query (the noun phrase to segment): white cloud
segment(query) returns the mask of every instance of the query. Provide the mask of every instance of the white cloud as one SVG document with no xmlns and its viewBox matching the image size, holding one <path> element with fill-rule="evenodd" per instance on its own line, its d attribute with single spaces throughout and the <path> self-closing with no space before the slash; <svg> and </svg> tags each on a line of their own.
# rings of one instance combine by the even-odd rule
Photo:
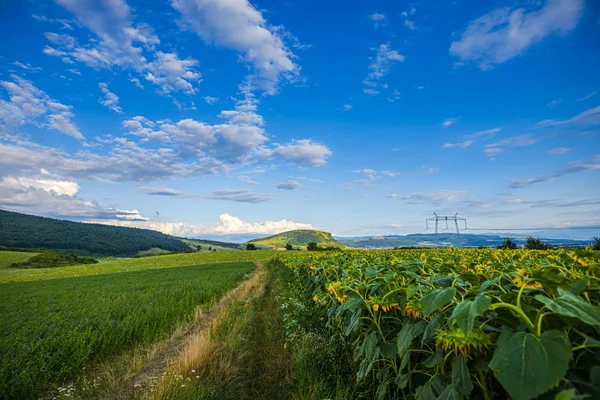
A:
<svg viewBox="0 0 600 400">
<path fill-rule="evenodd" d="M 369 17 L 372 21 L 377 22 L 385 20 L 385 15 L 381 13 L 374 13 L 369 16 Z"/>
<path fill-rule="evenodd" d="M 442 127 L 446 128 L 451 126 L 458 122 L 461 118 L 462 117 L 457 117 L 453 118 L 449 118 L 441 122 Z"/>
<path fill-rule="evenodd" d="M 37 67 L 35 67 L 28 63 L 25 64 L 18 61 L 16 61 L 12 64 L 26 70 L 36 72 L 41 70 L 43 68 Z"/>
<path fill-rule="evenodd" d="M 291 191 L 295 190 L 302 189 L 305 187 L 296 180 L 285 180 L 274 186 L 279 189 Z"/>
<path fill-rule="evenodd" d="M 469 140 L 478 138 L 483 137 L 491 137 L 495 135 L 502 130 L 500 129 L 502 128 L 492 128 L 494 129 L 490 129 L 474 132 L 473 134 L 465 135 L 464 138 Z"/>
<path fill-rule="evenodd" d="M 8 92 L 10 101 L 0 100 L 0 132 L 7 133 L 15 133 L 21 125 L 30 124 L 37 124 L 42 117 L 45 117 L 45 122 L 41 125 L 52 128 L 72 137 L 81 140 L 85 139 L 72 120 L 74 114 L 70 111 L 71 107 L 60 103 L 50 97 L 43 91 L 39 89 L 30 81 L 21 78 L 15 75 L 11 75 L 12 82 L 6 81 L 0 81 L 0 85 Z"/>
<path fill-rule="evenodd" d="M 212 105 L 218 102 L 219 101 L 219 97 L 207 96 L 205 96 L 204 99 L 204 101 L 208 104 Z"/>
<path fill-rule="evenodd" d="M 594 90 L 587 95 L 583 97 L 579 98 L 578 97 L 575 101 L 577 102 L 584 101 L 596 95 L 599 92 L 596 90 Z"/>
<path fill-rule="evenodd" d="M 511 150 L 518 147 L 524 147 L 532 145 L 536 143 L 540 139 L 530 135 L 521 135 L 512 137 L 494 143 L 485 145 L 484 150 L 485 155 L 489 157 L 491 161 L 495 160 L 496 156 L 501 153 Z"/>
<path fill-rule="evenodd" d="M 571 125 L 600 125 L 600 106 L 598 106 L 587 110 L 569 119 L 565 120 L 544 120 L 539 122 L 536 126 L 541 128 L 542 127 L 560 126 Z"/>
<path fill-rule="evenodd" d="M 99 103 L 111 110 L 119 114 L 123 113 L 122 109 L 118 104 L 119 100 L 118 96 L 110 91 L 107 84 L 102 82 L 98 84 L 100 89 L 104 96 L 104 97 L 99 99 Z"/>
<path fill-rule="evenodd" d="M 345 111 L 349 111 L 353 109 L 353 106 L 349 104 L 346 104 L 342 106 L 342 110 Z"/>
<path fill-rule="evenodd" d="M 92 221 L 96 222 L 114 225 L 143 228 L 156 230 L 167 234 L 186 237 L 213 234 L 275 234 L 291 230 L 300 229 L 314 229 L 313 225 L 306 223 L 298 223 L 286 220 L 257 222 L 255 223 L 247 222 L 237 217 L 225 213 L 220 215 L 218 224 L 205 226 L 189 224 L 184 222 L 164 222 L 148 221 L 144 222 L 140 221 L 136 222 L 132 221 Z"/>
<path fill-rule="evenodd" d="M 363 93 L 369 95 L 374 96 L 379 94 L 380 92 L 377 90 L 370 88 L 364 88 L 363 91 Z"/>
<path fill-rule="evenodd" d="M 445 143 L 443 146 L 443 148 L 454 148 L 454 147 L 462 149 L 466 148 L 472 145 L 475 142 L 472 140 L 466 140 L 461 142 L 455 143 Z"/>
<path fill-rule="evenodd" d="M 369 72 L 363 83 L 372 89 L 364 89 L 365 94 L 376 94 L 372 88 L 379 86 L 387 87 L 378 82 L 389 73 L 394 65 L 399 62 L 403 62 L 405 60 L 405 56 L 401 55 L 397 51 L 392 49 L 389 44 L 381 44 L 379 47 L 370 49 L 376 52 L 375 58 L 371 58 L 371 63 L 369 66 Z M 367 93 L 367 90 L 371 92 Z"/>
<path fill-rule="evenodd" d="M 584 0 L 548 0 L 539 8 L 534 10 L 503 8 L 499 8 L 472 21 L 461 35 L 459 40 L 452 42 L 450 49 L 450 53 L 465 62 L 473 62 L 483 69 L 499 64 L 522 54 L 530 47 L 554 33 L 564 35 L 576 27 L 583 10 Z"/>
<path fill-rule="evenodd" d="M 258 203 L 268 201 L 272 199 L 272 195 L 268 194 L 255 193 L 251 190 L 245 189 L 224 189 L 216 190 L 209 194 L 198 194 L 188 193 L 165 187 L 154 187 L 142 186 L 140 191 L 149 195 L 156 196 L 163 196 L 168 197 L 190 199 L 194 198 L 198 199 L 219 200 L 248 203 Z"/>
<path fill-rule="evenodd" d="M 224 2 L 219 0 L 172 0 L 171 5 L 182 14 L 183 19 L 200 38 L 207 43 L 234 49 L 242 54 L 242 59 L 253 67 L 253 73 L 250 79 L 251 84 L 269 93 L 275 93 L 280 81 L 294 81 L 298 76 L 300 68 L 293 60 L 295 56 L 284 43 L 280 33 L 281 29 L 271 27 L 256 8 L 246 0 L 232 0 Z"/>
<path fill-rule="evenodd" d="M 567 153 L 573 150 L 570 148 L 565 147 L 561 147 L 559 148 L 549 149 L 547 153 L 553 155 L 559 155 Z"/>
<path fill-rule="evenodd" d="M 551 101 L 546 105 L 551 108 L 558 106 L 562 103 L 562 99 L 555 99 Z"/>
<path fill-rule="evenodd" d="M 407 18 L 406 20 L 405 18 L 404 25 L 405 27 L 410 30 L 413 31 L 416 29 L 415 23 Z"/>
<path fill-rule="evenodd" d="M 572 162 L 554 172 L 554 173 L 543 175 L 536 177 L 517 180 L 513 180 L 511 186 L 513 188 L 521 188 L 533 185 L 539 183 L 550 182 L 567 176 L 584 172 L 595 171 L 600 170 L 600 155 L 597 155 L 590 157 L 586 160 L 580 160 Z"/>
<path fill-rule="evenodd" d="M 199 62 L 191 58 L 183 60 L 179 59 L 176 53 L 164 53 L 159 51 L 155 53 L 155 59 L 146 66 L 147 71 L 145 79 L 160 87 L 160 92 L 164 94 L 176 91 L 180 91 L 190 95 L 195 93 L 194 83 L 199 83 L 201 80 L 201 76 L 195 69 Z"/>
<path fill-rule="evenodd" d="M 243 175 L 241 176 L 239 176 L 238 179 L 243 182 L 248 184 L 252 184 L 255 185 L 260 183 L 249 176 Z"/>
<path fill-rule="evenodd" d="M 456 201 L 468 193 L 468 191 L 450 190 L 437 190 L 439 191 L 434 191 L 410 194 L 391 194 L 387 195 L 388 198 L 400 200 L 408 202 L 410 204 L 425 204 L 423 203 L 438 204 Z"/>
<path fill-rule="evenodd" d="M 272 149 L 262 149 L 260 154 L 267 157 L 276 156 L 280 157 L 288 161 L 307 166 L 323 166 L 327 164 L 326 159 L 333 154 L 331 151 L 326 145 L 314 142 L 310 139 L 303 139 L 301 140 L 294 140 L 290 143 L 285 145 L 279 145 Z"/>
<path fill-rule="evenodd" d="M 359 169 L 351 171 L 358 174 L 365 175 L 371 177 L 377 175 L 377 171 L 376 171 L 372 169 Z"/>
<path fill-rule="evenodd" d="M 0 207 L 7 210 L 51 217 L 80 219 L 87 218 L 113 219 L 117 220 L 142 221 L 148 219 L 141 216 L 137 210 L 120 210 L 113 208 L 104 208 L 93 201 L 88 201 L 77 196 L 76 195 L 80 187 L 76 182 L 64 179 L 43 170 L 37 172 L 34 177 L 27 177 L 5 176 L 0 179 Z"/>
</svg>

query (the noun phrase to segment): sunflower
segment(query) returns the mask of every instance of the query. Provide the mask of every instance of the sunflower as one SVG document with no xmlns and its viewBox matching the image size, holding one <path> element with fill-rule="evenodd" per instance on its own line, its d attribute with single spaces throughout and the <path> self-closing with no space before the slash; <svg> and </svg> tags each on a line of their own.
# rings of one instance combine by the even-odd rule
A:
<svg viewBox="0 0 600 400">
<path fill-rule="evenodd" d="M 527 289 L 538 289 L 542 288 L 542 284 L 538 282 L 528 282 L 529 280 L 529 276 L 525 271 L 524 269 L 519 269 L 513 281 L 519 288 L 524 286 Z"/>
<path fill-rule="evenodd" d="M 466 337 L 463 332 L 463 331 L 457 328 L 453 328 L 449 329 L 439 329 L 436 338 L 436 345 L 444 351 L 453 351 L 456 355 L 460 354 L 467 355 L 470 353 L 485 353 L 485 352 L 491 343 L 491 337 L 481 330 L 479 329 L 472 329 Z"/>
</svg>

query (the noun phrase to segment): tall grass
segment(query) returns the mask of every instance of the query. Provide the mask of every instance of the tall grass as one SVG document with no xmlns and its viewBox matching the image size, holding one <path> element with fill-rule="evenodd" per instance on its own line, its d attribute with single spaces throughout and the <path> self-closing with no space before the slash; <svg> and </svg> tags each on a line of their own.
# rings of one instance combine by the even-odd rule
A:
<svg viewBox="0 0 600 400">
<path fill-rule="evenodd" d="M 54 385 L 69 381 L 79 375 L 90 361 L 97 360 L 125 349 L 167 337 L 178 325 L 191 319 L 197 306 L 220 297 L 246 274 L 254 269 L 254 263 L 239 262 L 130 272 L 64 279 L 56 279 L 0 285 L 0 398 L 37 398 Z"/>
</svg>

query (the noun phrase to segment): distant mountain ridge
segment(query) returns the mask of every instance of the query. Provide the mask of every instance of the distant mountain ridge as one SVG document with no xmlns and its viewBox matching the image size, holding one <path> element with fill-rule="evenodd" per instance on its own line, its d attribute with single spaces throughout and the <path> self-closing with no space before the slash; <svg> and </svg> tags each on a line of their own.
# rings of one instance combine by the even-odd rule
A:
<svg viewBox="0 0 600 400">
<path fill-rule="evenodd" d="M 502 244 L 507 236 L 476 234 L 463 234 L 457 235 L 453 233 L 439 233 L 438 235 L 434 234 L 387 235 L 383 236 L 347 237 L 335 237 L 339 242 L 351 247 L 370 249 L 413 246 L 426 247 L 447 247 L 451 246 L 474 247 L 482 246 L 489 247 L 494 247 Z M 575 246 L 584 246 L 590 244 L 591 240 L 585 241 L 581 240 L 546 238 L 542 238 L 543 241 L 554 246 L 564 245 Z M 519 245 L 525 244 L 527 235 L 511 235 L 510 237 Z"/>
<path fill-rule="evenodd" d="M 345 246 L 332 237 L 331 233 L 322 231 L 312 230 L 293 230 L 262 238 L 254 239 L 247 242 L 253 244 L 260 248 L 277 249 L 284 249 L 288 243 L 297 248 L 301 248 L 305 249 L 308 244 L 312 242 L 316 243 L 320 247 L 333 247 L 344 248 Z"/>
<path fill-rule="evenodd" d="M 24 248 L 42 248 L 54 250 L 65 253 L 74 251 L 82 255 L 109 256 L 133 256 L 139 252 L 156 248 L 172 252 L 179 252 L 191 249 L 181 239 L 152 230 L 112 226 L 110 225 L 82 223 L 36 216 L 0 210 L 0 246 Z"/>
</svg>

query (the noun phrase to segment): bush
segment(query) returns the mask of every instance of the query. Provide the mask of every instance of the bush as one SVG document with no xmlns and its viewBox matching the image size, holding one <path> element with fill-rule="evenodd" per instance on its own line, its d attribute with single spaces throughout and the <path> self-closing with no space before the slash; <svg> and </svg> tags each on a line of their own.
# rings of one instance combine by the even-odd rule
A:
<svg viewBox="0 0 600 400">
<path fill-rule="evenodd" d="M 15 268 L 51 268 L 82 264 L 94 264 L 99 262 L 95 258 L 86 256 L 80 256 L 73 252 L 67 255 L 64 255 L 58 252 L 45 250 L 39 254 L 19 263 L 12 264 L 10 267 Z"/>
<path fill-rule="evenodd" d="M 318 251 L 319 248 L 316 242 L 310 242 L 309 244 L 308 242 L 307 249 L 309 251 Z"/>
<path fill-rule="evenodd" d="M 255 246 L 253 243 L 248 243 L 246 246 L 246 250 L 257 250 L 256 244 Z"/>
<path fill-rule="evenodd" d="M 509 238 L 506 238 L 503 243 L 503 244 L 497 247 L 499 249 L 506 249 L 515 250 L 518 248 L 516 242 Z"/>
<path fill-rule="evenodd" d="M 538 238 L 528 237 L 525 246 L 526 249 L 531 250 L 551 250 L 552 246 L 548 244 L 543 242 Z"/>
<path fill-rule="evenodd" d="M 596 237 L 593 238 L 592 250 L 600 251 L 600 238 Z"/>
<path fill-rule="evenodd" d="M 288 243 L 287 243 L 285 247 L 287 251 L 288 250 L 292 250 L 294 249 L 292 244 Z"/>
</svg>

